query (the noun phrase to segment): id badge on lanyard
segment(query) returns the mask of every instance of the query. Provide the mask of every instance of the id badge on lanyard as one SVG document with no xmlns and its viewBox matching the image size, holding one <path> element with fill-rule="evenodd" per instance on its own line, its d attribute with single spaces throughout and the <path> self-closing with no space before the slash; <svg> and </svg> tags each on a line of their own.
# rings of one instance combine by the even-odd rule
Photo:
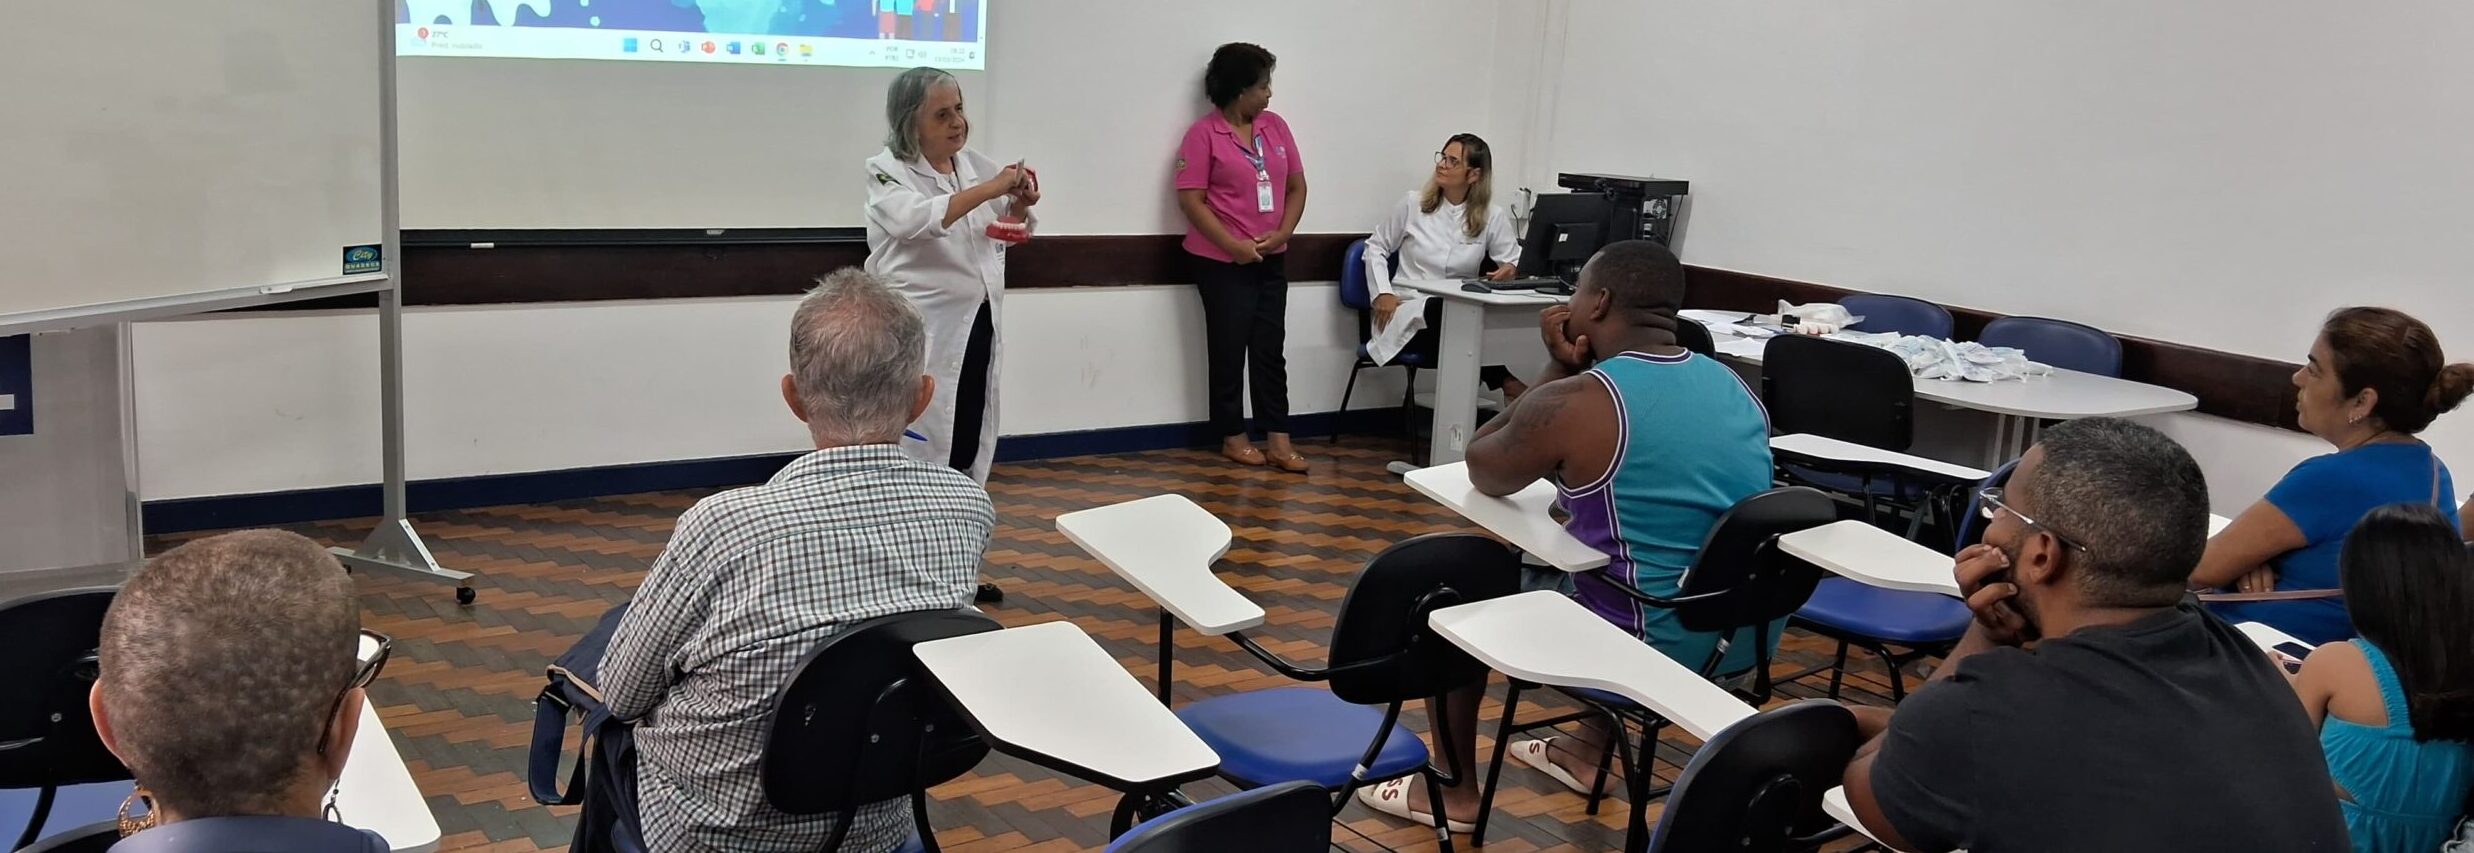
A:
<svg viewBox="0 0 2474 853">
<path fill-rule="evenodd" d="M 1258 212 L 1268 213 L 1275 210 L 1275 204 L 1272 181 L 1266 167 L 1263 136 L 1258 131 L 1254 136 L 1253 150 L 1244 152 L 1249 163 L 1255 170 L 1257 181 L 1257 191 Z"/>
</svg>

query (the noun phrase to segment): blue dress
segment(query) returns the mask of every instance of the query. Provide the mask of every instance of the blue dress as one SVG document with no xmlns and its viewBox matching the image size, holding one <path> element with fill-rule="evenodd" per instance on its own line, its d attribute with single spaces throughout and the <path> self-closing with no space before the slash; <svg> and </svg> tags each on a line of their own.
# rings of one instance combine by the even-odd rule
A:
<svg viewBox="0 0 2474 853">
<path fill-rule="evenodd" d="M 2264 498 L 2288 517 L 2306 537 L 2307 545 L 2271 560 L 2278 591 L 2328 589 L 2339 587 L 2339 558 L 2345 537 L 2364 516 L 2377 507 L 2401 503 L 2432 504 L 2456 524 L 2455 489 L 2449 471 L 2426 443 L 2412 442 L 2371 444 L 2306 460 L 2292 468 Z M 2209 609 L 2230 623 L 2261 622 L 2314 645 L 2348 640 L 2355 635 L 2341 597 L 2293 601 L 2213 603 Z"/>
<path fill-rule="evenodd" d="M 2387 716 L 2385 727 L 2370 727 L 2327 715 L 2319 735 L 2333 781 L 2351 795 L 2340 803 L 2355 853 L 2432 853 L 2446 840 L 2474 787 L 2474 745 L 2461 741 L 2415 741 L 2407 703 L 2396 673 L 2383 652 L 2366 640 L 2352 641 L 2368 661 L 2380 689 Z"/>
</svg>

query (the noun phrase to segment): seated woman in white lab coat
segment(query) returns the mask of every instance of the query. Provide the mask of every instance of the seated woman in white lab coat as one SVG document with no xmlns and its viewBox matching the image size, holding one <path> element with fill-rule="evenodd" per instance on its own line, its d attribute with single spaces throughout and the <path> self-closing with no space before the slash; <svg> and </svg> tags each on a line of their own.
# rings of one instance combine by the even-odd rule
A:
<svg viewBox="0 0 2474 853">
<path fill-rule="evenodd" d="M 970 130 L 958 82 L 943 70 L 919 66 L 900 74 L 888 88 L 888 146 L 866 162 L 866 237 L 870 250 L 865 269 L 892 283 L 920 312 L 928 331 L 928 363 L 935 385 L 930 406 L 911 427 L 902 447 L 912 458 L 948 465 L 986 484 L 999 432 L 997 388 L 1003 349 L 1000 327 L 1007 247 L 1027 239 L 1036 223 L 1028 211 L 1040 198 L 1036 180 L 1021 164 L 1002 165 L 966 147 Z M 992 586 L 982 585 L 981 602 L 1001 598 Z"/>
<path fill-rule="evenodd" d="M 1363 255 L 1376 329 L 1389 325 L 1409 302 L 1422 303 L 1426 326 L 1403 347 L 1402 354 L 1417 353 L 1433 365 L 1440 321 L 1441 302 L 1420 296 L 1404 301 L 1393 282 L 1477 278 L 1486 259 L 1497 265 L 1486 277 L 1497 281 L 1516 277 L 1521 252 L 1508 207 L 1491 203 L 1492 156 L 1487 142 L 1472 133 L 1452 135 L 1437 155 L 1433 174 L 1424 189 L 1406 194 L 1392 214 L 1369 235 Z M 1526 386 L 1500 365 L 1488 365 L 1480 374 L 1486 387 L 1503 389 L 1507 397 L 1517 397 Z M 1397 275 L 1391 267 L 1397 257 Z"/>
</svg>

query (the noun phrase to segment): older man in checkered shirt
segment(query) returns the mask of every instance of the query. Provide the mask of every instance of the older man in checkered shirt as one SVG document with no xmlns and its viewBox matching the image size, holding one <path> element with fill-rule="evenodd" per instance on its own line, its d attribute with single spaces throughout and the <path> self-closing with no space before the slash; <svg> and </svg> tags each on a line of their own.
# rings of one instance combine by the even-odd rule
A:
<svg viewBox="0 0 2474 853">
<path fill-rule="evenodd" d="M 961 608 L 972 601 L 980 560 L 995 527 L 991 499 L 970 477 L 944 466 L 911 460 L 896 446 L 906 426 L 930 404 L 934 381 L 924 372 L 925 336 L 921 320 L 905 299 L 865 272 L 847 268 L 828 277 L 798 305 L 791 324 L 791 371 L 781 385 L 791 411 L 806 423 L 819 449 L 792 462 L 767 483 L 710 496 L 686 512 L 614 635 L 600 671 L 609 709 L 621 719 L 638 719 L 639 801 L 646 841 L 656 851 L 813 851 L 829 839 L 836 818 L 788 816 L 766 802 L 758 775 L 768 704 L 809 650 L 849 625 L 893 613 Z M 909 800 L 901 797 L 860 808 L 843 850 L 893 851 L 910 836 Z"/>
</svg>

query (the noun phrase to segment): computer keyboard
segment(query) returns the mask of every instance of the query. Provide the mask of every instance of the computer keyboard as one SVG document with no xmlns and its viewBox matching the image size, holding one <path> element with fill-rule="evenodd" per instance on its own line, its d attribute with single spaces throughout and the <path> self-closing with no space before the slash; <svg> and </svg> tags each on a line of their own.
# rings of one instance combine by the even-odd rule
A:
<svg viewBox="0 0 2474 853">
<path fill-rule="evenodd" d="M 1560 279 L 1548 277 L 1535 277 L 1531 278 L 1520 278 L 1501 281 L 1484 282 L 1496 291 L 1536 290 L 1541 292 L 1569 294 L 1568 288 Z"/>
</svg>

